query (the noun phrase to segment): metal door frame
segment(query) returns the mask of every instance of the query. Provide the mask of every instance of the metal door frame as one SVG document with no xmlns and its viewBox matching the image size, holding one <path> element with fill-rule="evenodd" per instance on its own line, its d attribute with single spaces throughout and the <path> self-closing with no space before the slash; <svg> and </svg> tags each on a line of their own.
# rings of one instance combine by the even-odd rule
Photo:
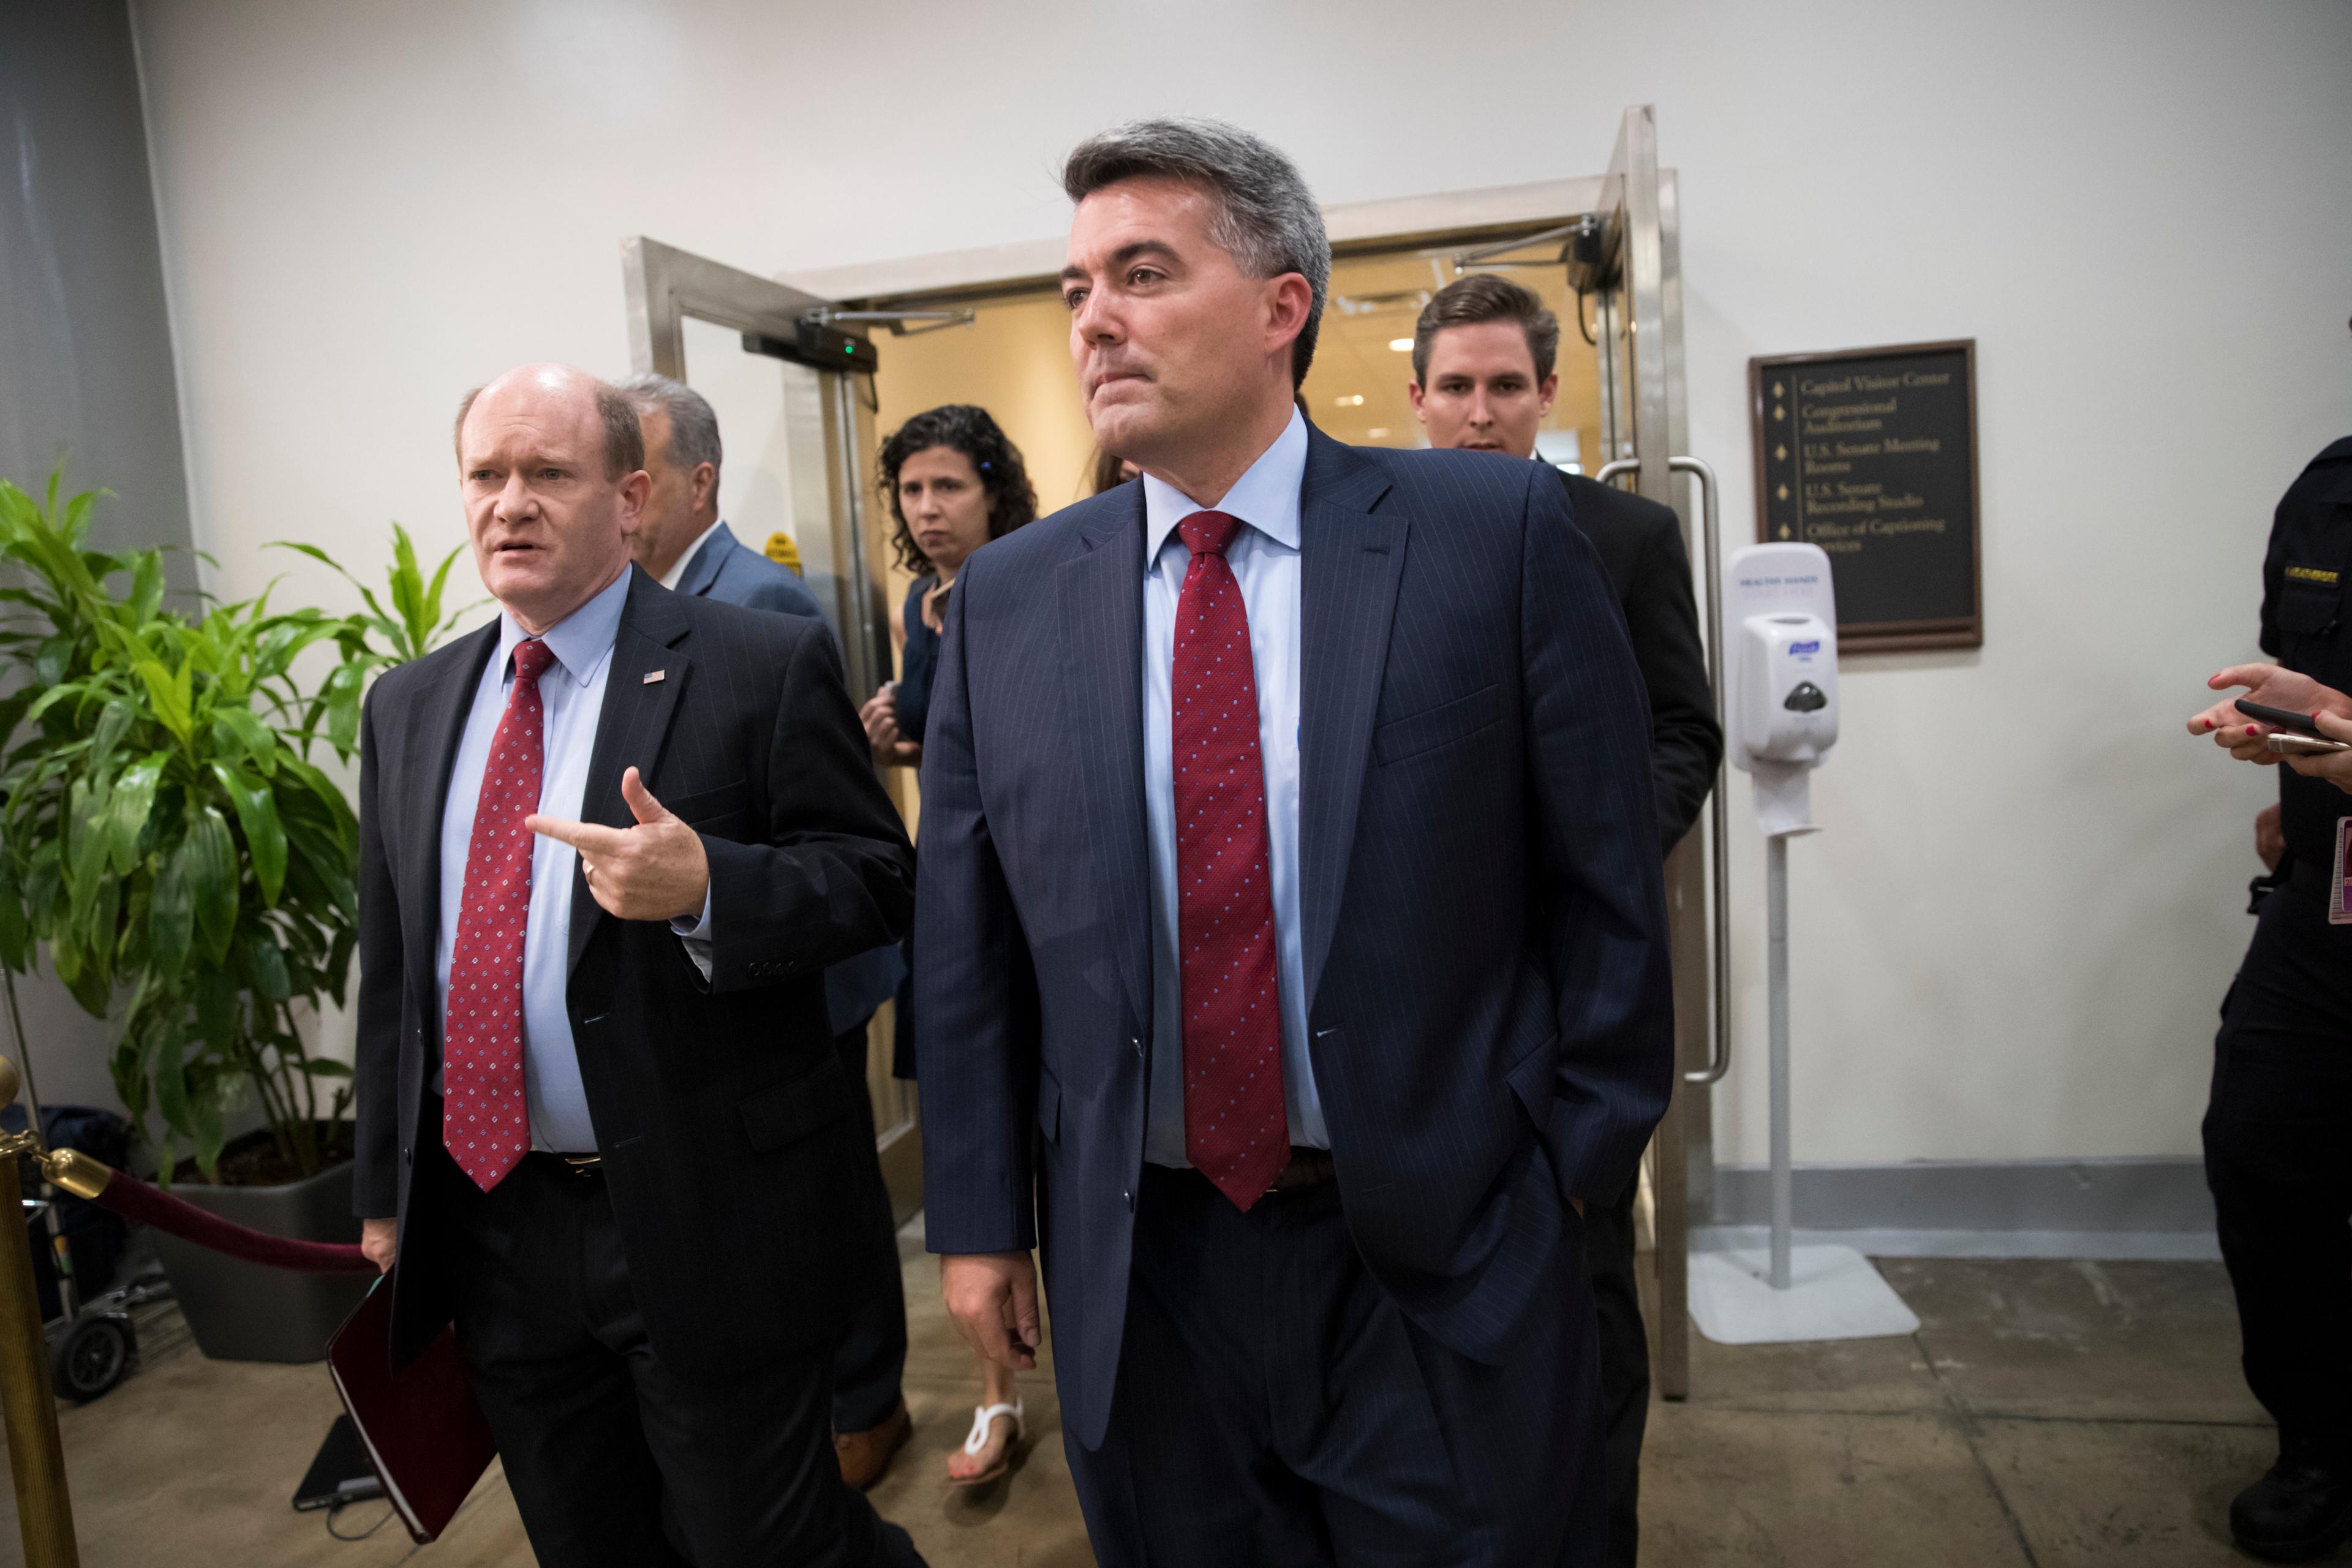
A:
<svg viewBox="0 0 2352 1568">
<path fill-rule="evenodd" d="M 688 382 L 683 324 L 688 318 L 789 342 L 805 315 L 835 308 L 828 299 L 641 237 L 624 239 L 622 254 L 632 369 Z M 816 370 L 821 384 L 830 543 L 838 570 L 835 613 L 841 630 L 845 677 L 852 692 L 871 692 L 892 676 L 882 563 L 885 555 L 865 503 L 863 455 L 872 447 L 872 423 L 851 373 Z M 879 1047 L 869 1046 L 868 1085 L 877 1112 L 877 1145 L 897 1217 L 902 1222 L 921 1205 L 922 1175 L 919 1100 L 910 1085 L 900 1085 L 873 1061 Z"/>
<path fill-rule="evenodd" d="M 1602 256 L 1614 258 L 1614 275 L 1599 294 L 1597 316 L 1605 463 L 1597 477 L 1631 479 L 1633 491 L 1673 508 L 1683 521 L 1690 559 L 1701 565 L 1708 609 L 1705 637 L 1712 662 L 1719 661 L 1717 492 L 1711 468 L 1688 456 L 1679 246 L 1679 192 L 1675 172 L 1658 167 L 1655 110 L 1644 104 L 1625 111 L 1604 183 Z M 1723 776 L 1720 767 L 1709 804 L 1709 832 L 1688 834 L 1665 862 L 1665 881 L 1674 964 L 1676 1065 L 1673 1095 L 1646 1162 L 1654 1202 L 1655 1287 L 1653 1333 L 1654 1376 L 1663 1397 L 1680 1400 L 1689 1394 L 1688 1247 L 1690 1225 L 1712 1216 L 1713 1154 L 1710 1088 L 1728 1065 L 1728 1005 L 1723 897 Z M 1690 506 L 1688 475 L 1706 482 L 1703 520 Z"/>
</svg>

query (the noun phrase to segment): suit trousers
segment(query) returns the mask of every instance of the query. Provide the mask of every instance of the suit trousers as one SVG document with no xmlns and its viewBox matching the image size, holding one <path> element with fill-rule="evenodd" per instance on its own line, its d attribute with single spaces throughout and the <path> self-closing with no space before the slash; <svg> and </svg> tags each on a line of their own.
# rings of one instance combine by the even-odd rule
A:
<svg viewBox="0 0 2352 1568">
<path fill-rule="evenodd" d="M 868 1225 L 878 1233 L 872 1276 L 863 1283 L 859 1302 L 834 1352 L 833 1424 L 839 1433 L 862 1433 L 880 1426 L 899 1406 L 908 1342 L 903 1277 L 898 1263 L 890 1197 L 877 1173 Z M 866 1151 L 872 1152 L 876 1136 L 875 1118 L 866 1077 L 868 1044 L 867 1027 L 864 1024 L 835 1037 L 841 1062 L 862 1115 Z"/>
<path fill-rule="evenodd" d="M 1639 1542 L 1638 1502 L 1640 1461 L 1651 1387 L 1648 1347 L 1637 1282 L 1634 1212 L 1639 1180 L 1629 1182 L 1620 1200 L 1606 1207 L 1591 1207 L 1587 1215 L 1586 1257 L 1598 1319 L 1601 1415 L 1605 1447 L 1604 1464 L 1609 1568 L 1636 1568 Z"/>
<path fill-rule="evenodd" d="M 2223 1005 L 2203 1140 L 2219 1237 L 2241 1316 L 2243 1369 L 2250 1389 L 2278 1422 L 2282 1451 L 2352 1465 L 2352 928 L 2327 925 L 2326 896 L 2305 877 L 2269 894 L 2262 905 L 2256 933 Z"/>
<path fill-rule="evenodd" d="M 1366 1268 L 1350 1240 L 1335 1184 L 1270 1194 L 1244 1214 L 1199 1174 L 1146 1164 L 1139 1194 L 1128 1317 L 1108 1431 L 1099 1450 L 1066 1437 L 1066 1449 L 1097 1559 L 1107 1568 L 1239 1568 L 1328 1564 L 1465 1565 L 1599 1564 L 1603 1532 L 1593 1314 L 1576 1234 L 1559 1249 L 1559 1312 L 1532 1321 L 1504 1366 L 1485 1366 L 1453 1353 L 1410 1322 Z"/>
<path fill-rule="evenodd" d="M 435 1145 L 438 1192 L 455 1221 L 444 1228 L 458 1340 L 537 1561 L 544 1568 L 741 1568 L 779 1563 L 840 1568 L 921 1563 L 905 1531 L 880 1520 L 863 1495 L 843 1484 L 830 1436 L 832 1345 L 824 1343 L 712 1383 L 688 1382 L 667 1368 L 648 1341 L 634 1299 L 625 1256 L 603 1175 L 576 1173 L 554 1155 L 531 1154 L 488 1194 L 478 1191 Z"/>
</svg>

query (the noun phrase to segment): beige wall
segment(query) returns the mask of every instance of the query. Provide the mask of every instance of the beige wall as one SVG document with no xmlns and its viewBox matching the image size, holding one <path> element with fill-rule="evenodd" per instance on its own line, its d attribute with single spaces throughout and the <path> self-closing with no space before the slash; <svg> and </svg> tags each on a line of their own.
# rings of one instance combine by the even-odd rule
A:
<svg viewBox="0 0 2352 1568">
<path fill-rule="evenodd" d="M 2207 672 L 2252 651 L 2258 552 L 2273 498 L 2312 452 L 2352 426 L 2346 257 L 2352 256 L 2352 11 L 2336 0 L 2095 0 L 1897 7 L 1844 0 L 1750 6 L 1685 0 L 1496 0 L 1471 20 L 1393 0 L 1144 7 L 1028 0 L 1000 5 L 772 6 L 746 0 L 414 0 L 400 6 L 137 4 L 191 459 L 195 534 L 236 594 L 298 565 L 260 543 L 301 537 L 373 566 L 392 517 L 441 547 L 457 538 L 446 425 L 457 389 L 527 356 L 625 369 L 618 240 L 638 233 L 773 274 L 1038 237 L 1065 221 L 1053 163 L 1076 137 L 1126 114 L 1186 109 L 1236 117 L 1289 148 L 1327 202 L 1598 173 L 1624 104 L 1655 102 L 1665 161 L 1681 171 L 1692 447 L 1725 472 L 1728 531 L 1752 518 L 1743 398 L 1748 356 L 1967 336 L 1978 339 L 1988 642 L 1981 653 L 1885 657 L 1848 666 L 1844 739 L 1815 791 L 1825 832 L 1792 853 L 1799 1156 L 1813 1160 L 2191 1153 L 2216 1005 L 2244 941 L 2250 821 L 2267 781 L 2198 751 L 2178 731 Z M 1760 852 L 1740 799 L 1734 869 L 1741 1060 L 1719 1105 L 1721 1157 L 1762 1159 Z M 1048 495 L 1083 457 L 1029 434 Z M 297 568 L 288 593 L 339 597 L 326 575 Z"/>
</svg>

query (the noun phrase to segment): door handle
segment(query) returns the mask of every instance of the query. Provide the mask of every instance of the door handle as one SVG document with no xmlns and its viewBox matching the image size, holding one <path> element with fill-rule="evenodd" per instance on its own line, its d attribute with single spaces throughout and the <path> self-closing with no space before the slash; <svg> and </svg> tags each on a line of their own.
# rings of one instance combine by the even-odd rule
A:
<svg viewBox="0 0 2352 1568">
<path fill-rule="evenodd" d="M 1731 1054 L 1727 781 L 1726 761 L 1720 761 L 1709 801 L 1712 903 L 1710 1060 L 1705 1068 L 1684 1074 L 1688 1083 L 1710 1085 L 1721 1080 L 1727 1072 Z M 1719 731 L 1723 730 L 1722 654 L 1723 639 L 1719 555 L 1719 480 L 1710 465 L 1694 457 L 1677 456 L 1668 458 L 1670 470 L 1688 474 L 1699 481 L 1702 501 L 1702 537 L 1707 604 L 1707 660 L 1709 682 Z M 1639 458 L 1621 458 L 1602 465 L 1592 477 L 1603 484 L 1640 468 Z"/>
</svg>

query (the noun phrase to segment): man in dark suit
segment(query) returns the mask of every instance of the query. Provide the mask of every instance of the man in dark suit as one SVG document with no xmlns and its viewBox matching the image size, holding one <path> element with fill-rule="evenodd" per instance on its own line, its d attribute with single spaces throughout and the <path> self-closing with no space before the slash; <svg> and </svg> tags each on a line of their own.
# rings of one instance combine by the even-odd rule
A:
<svg viewBox="0 0 2352 1568">
<path fill-rule="evenodd" d="M 752 608 L 824 619 L 819 603 L 793 570 L 740 545 L 719 516 L 718 491 L 724 450 L 718 418 L 707 398 L 674 378 L 646 373 L 621 384 L 640 420 L 651 490 L 630 551 L 638 566 L 673 591 Z M 836 1458 L 845 1479 L 862 1489 L 877 1483 L 913 1429 L 901 1393 L 907 1339 L 903 1287 L 890 1201 L 880 1181 L 878 1161 L 868 1221 L 883 1240 L 868 1251 L 875 1267 L 856 1289 L 860 1300 L 836 1348 L 833 1406 Z M 894 996 L 906 971 L 899 948 L 891 943 L 827 967 L 824 975 L 829 1026 L 873 1142 L 873 1110 L 867 1079 L 868 1024 L 881 1005 Z"/>
<path fill-rule="evenodd" d="M 914 1563 L 911 1543 L 840 1479 L 828 1440 L 831 1353 L 870 1245 L 871 1146 L 834 1049 L 819 976 L 824 965 L 891 939 L 908 916 L 912 854 L 867 760 L 831 640 L 818 623 L 664 593 L 627 555 L 649 485 L 636 417 L 624 395 L 573 369 L 521 367 L 466 399 L 456 433 L 462 493 L 478 569 L 502 612 L 491 626 L 382 677 L 369 696 L 362 741 L 357 1205 L 368 1254 L 393 1273 L 394 1354 L 404 1357 L 451 1320 L 541 1564 Z"/>
<path fill-rule="evenodd" d="M 1127 125 L 1080 145 L 1064 170 L 1076 210 L 1063 285 L 1084 401 L 1097 438 L 1144 475 L 977 552 L 958 584 L 926 733 L 918 1015 L 925 1076 L 928 1228 L 950 1313 L 984 1354 L 1027 1366 L 1041 1332 L 1027 1248 L 1043 1248 L 1068 1453 L 1097 1554 L 1107 1563 L 1591 1563 L 1601 1553 L 1594 1331 L 1578 1211 L 1620 1194 L 1666 1100 L 1672 1072 L 1667 961 L 1643 689 L 1606 577 L 1548 475 L 1501 457 L 1345 448 L 1309 428 L 1291 402 L 1310 357 L 1330 261 L 1318 206 L 1287 159 L 1248 134 L 1211 121 Z"/>
<path fill-rule="evenodd" d="M 1616 488 L 1557 469 L 1578 527 L 1594 545 L 1615 591 L 1649 699 L 1653 771 L 1662 860 L 1690 830 L 1716 779 L 1722 751 L 1679 517 L 1668 507 Z M 1538 430 L 1556 396 L 1559 321 L 1532 291 L 1495 274 L 1472 274 L 1444 287 L 1426 303 L 1416 323 L 1410 395 L 1432 447 L 1535 458 Z M 1632 1568 L 1638 1559 L 1638 1469 L 1650 1387 L 1647 1345 L 1635 1271 L 1634 1181 L 1612 1202 L 1588 1214 L 1587 1251 L 1599 1320 L 1611 1568 Z"/>
</svg>

